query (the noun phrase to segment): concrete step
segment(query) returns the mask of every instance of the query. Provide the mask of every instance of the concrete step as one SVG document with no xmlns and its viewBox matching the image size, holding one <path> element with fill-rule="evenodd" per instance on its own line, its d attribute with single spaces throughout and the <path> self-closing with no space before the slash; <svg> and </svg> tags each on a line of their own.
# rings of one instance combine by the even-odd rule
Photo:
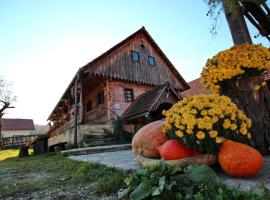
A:
<svg viewBox="0 0 270 200">
<path fill-rule="evenodd" d="M 116 151 L 127 150 L 131 149 L 131 144 L 121 144 L 117 145 L 113 145 L 99 146 L 91 147 L 81 148 L 73 149 L 69 150 L 61 151 L 61 153 L 63 156 L 80 155 L 91 154 L 105 152 L 112 152 Z"/>
<path fill-rule="evenodd" d="M 107 142 L 111 142 L 115 140 L 114 138 L 88 138 L 86 139 L 85 139 L 81 142 L 90 143 L 95 143 L 102 142 L 106 143 Z"/>
<path fill-rule="evenodd" d="M 83 146 L 86 148 L 87 147 L 91 147 L 104 146 L 113 145 L 117 145 L 117 142 L 116 141 L 113 141 L 109 142 L 101 142 L 87 143 Z"/>
<path fill-rule="evenodd" d="M 84 135 L 83 139 L 87 139 L 85 140 L 90 139 L 100 139 L 113 138 L 113 135 L 101 134 L 86 134 L 88 135 Z"/>
</svg>

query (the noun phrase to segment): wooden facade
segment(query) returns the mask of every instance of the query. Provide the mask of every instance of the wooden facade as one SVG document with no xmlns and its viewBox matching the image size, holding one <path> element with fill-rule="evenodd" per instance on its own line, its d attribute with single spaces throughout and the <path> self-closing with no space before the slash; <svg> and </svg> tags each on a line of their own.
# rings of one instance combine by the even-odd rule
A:
<svg viewBox="0 0 270 200">
<path fill-rule="evenodd" d="M 75 102 L 75 83 L 77 80 L 78 120 L 77 125 L 93 125 L 112 124 L 112 120 L 117 117 L 122 117 L 122 115 L 137 97 L 152 90 L 157 87 L 162 85 L 168 83 L 178 95 L 183 91 L 189 88 L 189 86 L 155 42 L 144 27 L 139 30 L 106 52 L 83 67 L 79 69 L 77 74 L 76 74 L 52 112 L 48 119 L 51 125 L 49 132 L 50 136 L 55 136 L 73 127 L 74 126 Z"/>
</svg>

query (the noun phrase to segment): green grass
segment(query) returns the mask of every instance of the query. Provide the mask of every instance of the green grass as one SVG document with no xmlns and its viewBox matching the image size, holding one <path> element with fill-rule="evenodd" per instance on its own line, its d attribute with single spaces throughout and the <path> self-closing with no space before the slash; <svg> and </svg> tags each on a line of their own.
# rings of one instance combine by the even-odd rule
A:
<svg viewBox="0 0 270 200">
<path fill-rule="evenodd" d="M 19 150 L 17 149 L 11 149 L 9 150 L 0 150 L 0 161 L 4 160 L 8 158 L 17 157 L 19 153 Z M 29 154 L 32 155 L 33 153 L 33 149 L 29 149 Z"/>
<path fill-rule="evenodd" d="M 11 150 L 1 150 L 0 153 L 0 161 L 7 159 L 5 158 L 17 157 L 19 152 L 17 149 L 13 149 Z"/>
<path fill-rule="evenodd" d="M 125 173 L 122 171 L 110 168 L 103 165 L 72 160 L 57 154 L 46 154 L 38 156 L 30 156 L 26 158 L 21 158 L 15 157 L 19 154 L 17 150 L 0 150 L 0 199 L 4 199 L 8 197 L 16 198 L 26 194 L 30 195 L 35 192 L 40 192 L 44 191 L 44 195 L 53 195 L 60 192 L 59 190 L 65 193 L 71 192 L 76 195 L 77 190 L 82 192 L 81 197 L 77 195 L 78 199 L 85 199 L 89 195 L 107 195 L 116 192 L 122 187 L 124 187 L 123 181 L 125 177 Z M 80 190 L 84 187 L 83 191 Z"/>
</svg>

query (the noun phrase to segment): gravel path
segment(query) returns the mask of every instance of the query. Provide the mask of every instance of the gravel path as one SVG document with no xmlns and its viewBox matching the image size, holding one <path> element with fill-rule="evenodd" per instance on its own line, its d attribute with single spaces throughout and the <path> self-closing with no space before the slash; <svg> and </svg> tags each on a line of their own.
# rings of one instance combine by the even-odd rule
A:
<svg viewBox="0 0 270 200">
<path fill-rule="evenodd" d="M 93 162 L 97 162 L 103 164 L 104 164 L 110 167 L 114 167 L 126 170 L 132 169 L 136 169 L 140 166 L 138 166 L 135 158 L 134 155 L 131 150 L 122 150 L 124 151 L 109 152 L 92 154 L 76 156 L 70 156 L 69 158 L 76 160 Z"/>
</svg>

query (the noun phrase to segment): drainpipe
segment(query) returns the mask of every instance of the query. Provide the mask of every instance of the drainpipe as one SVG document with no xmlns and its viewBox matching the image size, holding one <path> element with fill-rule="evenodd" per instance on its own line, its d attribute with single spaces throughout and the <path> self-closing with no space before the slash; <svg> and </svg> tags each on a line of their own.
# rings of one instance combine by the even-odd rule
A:
<svg viewBox="0 0 270 200">
<path fill-rule="evenodd" d="M 75 114 L 74 121 L 74 148 L 78 148 L 77 135 L 77 125 L 78 117 L 77 119 L 78 111 L 78 94 L 77 89 L 78 83 L 80 79 L 79 70 L 77 74 L 77 79 L 75 81 L 75 105 L 74 116 Z"/>
</svg>

